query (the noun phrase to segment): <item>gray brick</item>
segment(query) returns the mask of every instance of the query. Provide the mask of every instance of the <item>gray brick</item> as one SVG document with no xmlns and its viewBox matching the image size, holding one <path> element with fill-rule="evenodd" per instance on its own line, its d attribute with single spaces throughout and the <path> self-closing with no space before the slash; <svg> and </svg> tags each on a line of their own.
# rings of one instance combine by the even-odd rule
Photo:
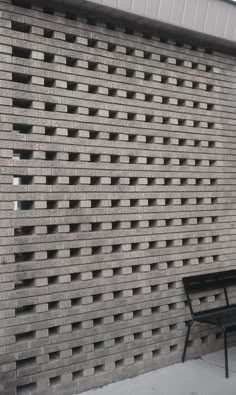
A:
<svg viewBox="0 0 236 395">
<path fill-rule="evenodd" d="M 105 21 L 94 25 L 87 24 L 85 16 L 71 20 L 64 14 L 70 10 L 57 9 L 50 15 L 42 11 L 42 6 L 33 6 L 33 10 L 11 5 L 9 0 L 0 0 L 1 24 L 6 34 L 0 39 L 1 109 L 1 193 L 0 212 L 1 312 L 0 352 L 2 356 L 1 371 L 5 372 L 0 391 L 7 395 L 13 395 L 19 390 L 37 395 L 78 393 L 99 385 L 162 367 L 180 360 L 185 332 L 185 321 L 189 319 L 189 312 L 185 306 L 182 282 L 182 275 L 233 267 L 236 253 L 234 223 L 235 213 L 233 196 L 234 188 L 235 101 L 232 90 L 235 62 L 234 56 L 192 48 L 191 43 L 180 46 L 166 37 L 166 43 L 154 35 L 149 39 L 144 38 L 140 29 L 132 35 L 126 34 L 124 25 L 108 31 Z M 193 342 L 189 350 L 189 356 L 200 355 L 222 344 L 215 334 L 197 326 L 193 332 Z M 217 307 L 217 296 L 213 292 L 207 301 L 197 300 L 198 307 L 207 302 L 212 308 Z M 10 21 L 21 20 L 24 25 L 19 32 L 20 26 Z M 201 336 L 207 337 L 207 342 L 202 342 Z"/>
</svg>

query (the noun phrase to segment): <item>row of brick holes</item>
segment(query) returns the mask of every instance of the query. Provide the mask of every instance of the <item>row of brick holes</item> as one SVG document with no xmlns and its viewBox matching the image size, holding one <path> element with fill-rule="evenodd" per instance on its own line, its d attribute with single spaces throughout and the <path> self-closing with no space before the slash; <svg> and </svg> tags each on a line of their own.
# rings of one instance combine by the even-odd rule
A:
<svg viewBox="0 0 236 395">
<path fill-rule="evenodd" d="M 86 45 L 93 48 L 101 48 L 103 51 L 106 50 L 110 52 L 116 52 L 117 50 L 123 54 L 130 56 L 140 57 L 146 59 L 152 59 L 153 55 L 159 61 L 163 63 L 168 63 L 173 64 L 177 66 L 184 67 L 184 66 L 189 68 L 196 69 L 207 72 L 218 72 L 213 65 L 211 66 L 189 61 L 187 62 L 182 59 L 179 59 L 162 55 L 154 54 L 150 51 L 146 51 L 138 50 L 132 47 L 122 46 L 122 48 L 117 44 L 112 43 L 102 42 L 96 39 L 84 38 L 80 38 L 79 43 Z M 58 38 L 64 41 L 71 43 L 76 43 L 78 36 L 74 34 L 68 34 L 55 31 L 51 29 L 45 28 L 43 30 L 43 36 L 47 38 Z M 32 26 L 29 24 L 19 22 L 11 21 L 11 29 L 15 31 L 26 33 L 30 33 Z"/>
<path fill-rule="evenodd" d="M 184 246 L 199 245 L 212 243 L 216 243 L 220 241 L 220 236 L 216 236 L 203 237 L 199 237 L 168 240 L 154 241 L 139 243 L 118 244 L 109 246 L 96 246 L 88 248 L 70 248 L 70 257 L 76 257 L 94 255 L 107 254 L 123 252 L 127 252 L 144 250 L 162 248 L 170 248 Z M 15 262 L 21 262 L 30 261 L 34 259 L 34 252 L 23 252 L 21 253 L 15 253 Z M 47 252 L 47 259 L 54 259 L 58 258 L 58 250 L 51 250 Z"/>
<path fill-rule="evenodd" d="M 166 76 L 159 75 L 155 78 L 155 74 L 148 72 L 141 72 L 136 70 L 130 69 L 121 69 L 115 66 L 107 65 L 92 61 L 86 61 L 83 65 L 83 67 L 91 71 L 106 72 L 104 73 L 121 75 L 128 78 L 139 78 L 148 81 L 152 81 L 157 77 L 157 82 L 165 84 L 171 84 L 179 86 L 179 87 L 187 85 L 188 88 L 197 89 L 208 91 L 214 91 L 214 85 L 189 80 L 185 80 L 180 78 L 174 78 Z M 12 46 L 12 56 L 27 59 L 32 59 L 32 50 L 22 47 Z M 69 67 L 77 67 L 82 65 L 77 58 L 65 57 L 65 65 Z M 44 53 L 44 62 L 50 63 L 54 63 L 56 60 L 56 55 L 49 53 Z"/>
<path fill-rule="evenodd" d="M 24 395 L 26 390 L 31 392 L 37 390 L 37 384 L 36 382 L 28 384 L 17 386 L 17 395 Z M 90 374 L 99 374 L 105 371 L 105 364 L 95 365 L 90 371 Z M 72 380 L 76 380 L 81 379 L 84 375 L 83 369 L 81 369 L 76 371 L 72 372 Z M 49 379 L 49 383 L 53 386 L 61 383 L 61 376 L 56 376 Z M 115 368 L 120 368 L 125 367 L 125 359 L 114 360 Z M 144 354 L 140 353 L 133 356 L 133 363 L 137 363 L 143 361 L 143 355 Z M 152 355 L 152 358 L 161 357 L 161 349 L 156 348 L 151 351 Z M 169 353 L 178 351 L 178 344 L 174 344 L 169 346 Z M 206 344 L 208 341 L 208 336 L 204 336 L 200 337 L 201 344 Z M 222 339 L 222 333 L 220 332 L 215 334 L 216 341 Z M 189 346 L 193 346 L 194 340 L 189 340 Z M 32 357 L 32 361 L 28 361 L 27 365 L 34 363 L 34 359 Z M 56 352 L 55 358 L 58 356 L 58 352 Z"/>
<path fill-rule="evenodd" d="M 103 117 L 107 117 L 113 119 L 125 119 L 129 121 L 138 121 L 151 123 L 153 122 L 157 122 L 156 116 L 147 114 L 127 113 L 122 113 L 122 118 L 119 117 L 119 111 L 115 111 L 103 110 L 97 108 L 93 108 L 81 107 L 72 105 L 62 106 L 67 109 L 67 112 L 63 111 L 63 112 L 71 114 L 85 115 L 95 117 L 99 116 Z M 22 99 L 13 99 L 13 107 L 17 108 L 28 109 L 34 109 L 33 102 L 32 100 Z M 177 119 L 165 117 L 158 117 L 158 123 L 162 123 L 164 124 L 186 126 L 183 124 L 187 121 L 184 119 Z M 49 102 L 45 103 L 41 102 L 39 106 L 43 105 L 44 109 L 40 109 L 49 112 L 55 112 L 59 111 L 57 108 L 57 104 Z M 215 127 L 215 122 L 209 122 L 193 121 L 193 127 L 201 127 L 211 129 Z"/>
<path fill-rule="evenodd" d="M 36 362 L 36 358 L 34 357 L 32 358 L 28 358 L 24 360 L 19 361 L 19 367 L 23 368 L 31 364 Z M 16 334 L 16 342 L 23 341 L 27 341 L 27 333 Z M 58 334 L 60 330 L 59 331 L 60 326 L 59 326 L 49 328 L 49 336 L 52 335 Z M 76 347 L 72 349 L 72 355 L 77 355 L 83 352 L 83 347 Z M 100 349 L 104 347 L 104 342 L 101 341 L 94 344 L 94 349 L 95 351 Z M 115 345 L 119 345 L 123 343 L 124 339 L 123 337 L 118 337 L 114 339 Z M 142 338 L 142 332 L 138 332 L 133 334 L 134 340 L 138 340 Z M 32 341 L 35 337 L 36 331 L 32 331 L 28 333 L 28 339 Z M 59 358 L 59 352 L 53 352 L 50 359 L 53 360 Z M 160 334 L 160 328 L 156 328 L 152 330 L 152 336 Z M 173 331 L 177 329 L 177 324 L 173 324 L 169 326 L 169 331 Z M 75 323 L 71 326 L 73 331 L 73 326 L 74 324 L 74 330 L 80 329 L 80 323 Z M 119 314 L 114 316 L 114 322 L 119 321 L 122 315 L 123 314 Z M 99 319 L 95 320 L 95 326 L 101 323 L 103 319 L 99 318 Z M 134 318 L 140 315 L 139 312 L 142 310 L 138 310 L 133 313 Z M 208 336 L 204 336 L 201 338 L 204 344 Z M 175 346 L 170 346 L 172 347 L 172 351 L 177 349 L 175 344 Z M 160 353 L 160 348 L 156 354 L 156 356 Z M 156 308 L 151 309 L 156 313 Z M 218 335 L 217 338 L 221 338 Z M 190 341 L 190 345 L 191 343 L 193 341 Z"/>
<path fill-rule="evenodd" d="M 112 316 L 112 322 L 114 323 L 129 319 L 129 320 L 134 319 L 140 318 L 144 316 L 146 317 L 148 312 L 148 315 L 156 314 L 160 313 L 160 307 L 159 306 L 144 310 L 137 310 L 128 313 L 128 315 L 122 313 Z M 26 332 L 19 333 L 15 335 L 17 343 L 25 341 L 33 341 L 36 337 L 36 331 L 29 331 L 28 333 Z M 48 336 L 53 336 L 60 334 L 60 326 L 53 326 L 48 328 Z M 70 324 L 71 331 L 75 331 L 82 330 L 83 326 L 81 321 Z M 99 317 L 101 318 L 96 318 L 92 320 L 92 326 L 95 327 L 102 325 L 104 325 L 104 317 Z M 165 306 L 165 312 L 172 311 L 176 309 L 176 303 L 171 303 Z M 118 345 L 121 342 L 120 337 L 117 341 Z M 183 305 L 187 306 L 187 302 L 184 302 Z M 157 334 L 158 330 L 155 330 L 154 333 Z"/>
<path fill-rule="evenodd" d="M 83 66 L 85 68 L 91 71 L 99 71 L 104 72 L 110 74 L 116 74 L 120 75 L 120 72 L 124 77 L 131 78 L 138 78 L 143 79 L 147 81 L 153 81 L 153 76 L 155 79 L 155 74 L 148 72 L 141 72 L 136 70 L 130 69 L 122 69 L 122 74 L 120 68 L 115 66 L 100 64 L 97 62 L 90 61 L 86 61 Z M 185 85 L 186 81 L 189 88 L 211 91 L 214 89 L 214 85 L 210 84 L 206 84 L 201 82 L 186 80 L 179 78 L 174 78 L 166 76 L 158 76 L 157 81 L 166 84 L 173 84 L 181 87 Z M 28 59 L 32 59 L 32 50 L 27 48 L 12 46 L 12 56 L 20 58 Z M 78 67 L 78 59 L 66 56 L 65 59 L 65 65 L 69 67 Z M 50 63 L 54 63 L 56 60 L 56 55 L 49 53 L 44 53 L 44 62 Z"/>
<path fill-rule="evenodd" d="M 29 367 L 37 363 L 37 357 L 30 357 L 32 358 L 27 358 L 17 361 L 17 368 L 22 368 Z M 90 344 L 90 349 L 94 351 L 100 350 L 106 347 L 105 341 L 100 341 Z M 136 332 L 129 336 L 129 342 L 133 341 L 137 341 L 145 338 L 144 332 Z M 72 357 L 82 354 L 86 349 L 86 345 L 85 347 L 81 346 L 71 348 L 71 353 Z M 118 345 L 119 346 L 122 344 L 127 343 L 125 336 L 120 336 L 113 339 L 112 338 L 114 346 Z M 57 351 L 56 352 L 52 352 L 48 354 L 49 356 L 49 360 L 52 361 L 59 359 L 64 352 Z M 172 324 L 165 327 L 165 331 L 173 332 L 178 329 L 176 324 Z M 161 334 L 161 328 L 155 328 L 150 331 L 150 336 L 156 336 Z"/>
<path fill-rule="evenodd" d="M 146 135 L 124 134 L 108 132 L 101 132 L 91 131 L 85 130 L 81 131 L 78 129 L 70 128 L 66 129 L 68 133 L 68 137 L 74 138 L 78 137 L 82 138 L 93 139 L 109 140 L 116 141 L 122 141 L 134 143 L 138 142 L 150 144 L 154 144 L 156 143 L 166 145 L 170 145 L 191 146 L 209 148 L 213 148 L 217 147 L 217 142 L 210 140 L 199 140 L 178 138 L 164 137 L 158 137 L 155 135 Z M 13 130 L 14 130 L 22 134 L 28 134 L 32 133 L 33 129 L 33 125 L 19 124 L 13 124 Z M 57 129 L 56 127 L 45 127 L 45 135 L 51 136 L 56 135 Z M 120 156 L 114 155 L 114 162 Z"/>
<path fill-rule="evenodd" d="M 44 151 L 46 152 L 41 151 L 41 155 L 43 155 L 45 160 L 52 161 L 68 161 L 74 162 L 78 161 L 95 163 L 99 162 L 114 163 L 120 163 L 121 156 L 117 155 L 99 154 L 72 152 Z M 191 166 L 214 166 L 218 163 L 216 160 L 209 160 L 177 158 L 159 157 L 161 158 L 155 156 L 151 157 L 141 156 L 130 156 L 126 155 L 126 162 L 130 164 L 165 165 L 174 165 L 185 166 L 191 163 Z M 13 152 L 13 159 L 30 160 L 35 159 L 34 154 L 39 152 L 25 149 L 14 149 Z M 60 154 L 64 156 L 61 160 Z"/>
<path fill-rule="evenodd" d="M 103 293 L 91 295 L 90 296 L 71 298 L 73 299 L 67 301 L 65 308 L 60 305 L 60 301 L 53 301 L 46 303 L 47 307 L 48 308 L 44 307 L 44 311 L 52 311 L 60 309 L 72 307 L 72 308 L 97 303 L 105 303 L 103 302 L 124 298 L 129 298 L 143 295 L 152 293 L 161 292 L 169 290 L 171 291 L 179 288 L 179 282 L 169 282 L 169 283 L 154 285 L 143 287 L 137 287 L 132 289 L 128 289 L 119 291 L 115 291 L 108 293 Z M 33 314 L 37 313 L 37 305 L 31 304 L 33 305 L 26 305 L 19 307 L 15 309 L 15 316 L 24 316 L 28 314 Z M 206 303 L 216 301 L 220 301 L 224 299 L 223 295 L 220 293 L 213 295 L 209 298 L 204 296 L 194 299 L 194 305 L 197 306 Z M 168 310 L 174 310 L 178 308 L 178 305 L 174 303 L 168 305 Z M 159 312 L 163 312 L 163 308 L 159 308 Z M 167 308 L 165 305 L 164 309 L 167 310 Z"/>
<path fill-rule="evenodd" d="M 131 335 L 129 335 L 129 341 L 136 341 L 145 338 L 145 333 L 142 331 L 138 332 L 135 332 Z M 32 363 L 36 363 L 36 357 L 31 358 L 23 359 L 19 361 L 19 367 L 23 367 L 30 366 Z M 76 346 L 71 349 L 71 355 L 74 356 L 79 355 L 85 352 L 86 347 L 80 346 Z M 90 345 L 94 351 L 102 349 L 106 347 L 105 341 L 97 341 Z M 114 346 L 118 345 L 118 346 L 122 344 L 127 343 L 125 336 L 119 336 L 112 339 Z M 61 351 L 56 351 L 49 353 L 49 360 L 55 360 L 61 358 Z M 177 324 L 171 324 L 165 327 L 165 331 L 172 332 L 177 330 L 178 328 Z M 150 330 L 150 336 L 157 336 L 161 334 L 161 328 L 158 327 Z M 215 299 L 218 300 L 219 295 L 215 295 Z M 187 327 L 188 321 L 184 322 Z M 63 349 L 62 352 L 63 354 Z"/>
<path fill-rule="evenodd" d="M 65 177 L 61 178 L 56 176 L 46 176 L 41 183 L 48 185 L 62 184 L 75 185 L 81 184 L 92 185 L 158 185 L 197 185 L 195 186 L 204 185 L 217 185 L 217 179 L 213 178 L 198 178 L 196 179 L 192 177 L 190 178 L 159 178 L 149 177 L 151 178 L 143 177 L 82 177 L 77 176 Z M 34 176 L 13 176 L 13 185 L 32 185 L 34 182 Z M 158 199 L 152 199 L 150 205 L 158 205 Z"/>
<path fill-rule="evenodd" d="M 159 41 L 162 43 L 169 43 L 173 44 L 178 47 L 185 47 L 194 51 L 204 52 L 208 54 L 214 54 L 214 51 L 210 48 L 199 48 L 194 44 L 186 44 L 178 39 L 174 41 L 171 38 L 170 42 L 167 37 L 161 36 L 157 38 L 155 34 L 153 37 L 152 33 L 144 31 L 145 32 L 140 33 L 146 40 L 150 40 L 154 39 Z M 109 22 L 105 23 L 103 21 L 102 26 L 106 26 L 106 29 L 114 31 L 122 29 L 122 32 L 128 35 L 135 35 L 136 33 L 132 28 L 128 27 L 120 26 L 113 24 Z M 34 8 L 32 2 L 28 0 L 11 0 L 11 4 L 19 7 L 23 7 L 29 9 Z M 89 25 L 95 26 L 100 24 L 99 20 L 91 16 L 87 16 L 86 21 Z M 68 12 L 64 12 L 64 18 L 74 20 L 79 20 L 79 16 L 74 13 Z M 42 12 L 50 15 L 54 15 L 54 8 L 46 6 L 42 8 Z M 67 41 L 72 42 L 73 40 L 73 36 Z M 83 17 L 83 21 L 86 19 Z"/>
<path fill-rule="evenodd" d="M 64 230 L 65 233 L 86 232 L 109 231 L 114 230 L 127 229 L 150 228 L 157 227 L 161 227 L 197 225 L 203 224 L 216 223 L 218 222 L 218 216 L 209 216 L 207 217 L 201 217 L 179 218 L 172 218 L 168 219 L 158 220 L 153 219 L 144 221 L 144 223 L 138 220 L 130 221 L 99 222 L 90 223 L 82 224 L 78 223 L 66 224 L 62 225 L 68 227 L 68 231 Z M 14 233 L 15 236 L 30 235 L 35 234 L 35 226 L 23 226 L 18 228 L 15 228 Z M 45 225 L 47 235 L 51 234 L 62 233 L 59 229 L 59 225 L 54 224 L 52 225 Z"/>
<path fill-rule="evenodd" d="M 136 33 L 132 28 L 123 26 L 119 26 L 108 22 L 107 23 L 103 22 L 102 25 L 103 27 L 106 26 L 106 29 L 114 31 L 122 29 L 122 33 L 129 35 L 135 35 Z M 150 40 L 154 39 L 159 41 L 162 43 L 169 43 L 168 37 L 161 36 L 157 38 L 155 34 L 153 37 L 152 33 L 143 31 L 145 32 L 140 33 L 145 39 Z M 25 0 L 10 0 L 13 5 L 30 9 L 33 8 L 33 4 L 29 1 Z M 189 45 L 188 43 L 187 47 L 194 51 L 199 51 L 204 52 L 208 54 L 213 54 L 213 50 L 210 48 L 198 48 L 195 44 Z M 95 26 L 100 24 L 99 20 L 93 17 L 87 16 L 86 20 L 87 24 Z M 69 12 L 64 12 L 64 18 L 74 20 L 79 20 L 77 14 Z M 170 42 L 173 46 L 173 44 L 178 47 L 186 47 L 185 43 L 179 40 L 173 41 L 171 38 Z M 51 7 L 43 7 L 41 11 L 48 14 L 53 15 L 55 10 Z M 74 42 L 74 35 L 69 35 L 68 42 Z M 50 36 L 50 29 L 45 29 L 46 33 L 45 36 Z M 85 17 L 82 19 L 85 20 Z"/>
<path fill-rule="evenodd" d="M 105 372 L 105 364 L 101 364 L 93 367 L 87 370 L 86 374 L 84 376 L 84 371 L 83 369 L 75 371 L 72 372 L 72 376 L 71 377 L 72 381 L 77 380 L 85 376 L 89 376 L 99 374 Z M 17 395 L 25 394 L 25 391 L 34 391 L 38 388 L 36 383 L 29 383 L 31 384 L 20 385 L 22 386 L 17 386 Z M 55 386 L 60 384 L 61 382 L 61 376 L 57 376 L 49 378 L 49 385 L 51 386 Z M 142 353 L 138 354 L 137 354 L 132 357 L 132 363 L 134 364 L 143 361 L 143 354 Z M 113 367 L 117 368 L 121 368 L 125 366 L 125 359 L 120 359 L 114 361 L 115 366 Z M 151 352 L 152 358 L 160 357 L 161 353 L 161 349 L 155 349 Z M 176 344 L 177 345 L 173 345 L 169 346 L 170 353 L 175 352 L 177 351 L 178 345 Z M 129 360 L 129 364 L 131 363 Z"/>
<path fill-rule="evenodd" d="M 214 255 L 212 256 L 202 257 L 191 259 L 183 259 L 179 261 L 171 260 L 163 263 L 154 263 L 150 264 L 150 271 L 168 270 L 176 267 L 180 265 L 184 267 L 192 265 L 207 263 L 215 263 L 219 261 L 219 255 Z M 95 279 L 102 278 L 107 276 L 106 270 L 94 270 L 88 273 L 86 271 L 84 277 L 82 273 L 70 273 L 70 282 L 82 280 L 85 278 L 91 280 Z M 128 268 L 117 267 L 109 270 L 109 276 L 120 276 L 128 274 L 129 275 L 133 273 L 142 273 L 142 265 L 135 265 Z M 15 290 L 29 288 L 37 286 L 35 278 L 19 280 L 15 285 Z M 59 276 L 51 276 L 46 278 L 45 284 L 50 285 L 55 285 L 60 283 Z"/>
<path fill-rule="evenodd" d="M 111 204 L 108 200 L 106 203 L 107 205 L 106 207 L 118 208 L 123 207 L 131 207 L 156 206 L 189 205 L 201 205 L 218 204 L 218 197 L 212 197 L 206 198 L 200 197 L 202 198 L 198 198 L 166 199 L 130 199 L 123 200 L 121 199 L 111 200 Z M 94 208 L 105 207 L 103 201 L 96 199 L 98 200 L 85 201 L 75 200 L 69 200 L 66 208 L 73 209 L 83 207 L 90 208 Z M 16 210 L 31 210 L 35 209 L 34 204 L 36 203 L 32 200 L 24 200 L 22 201 L 17 201 L 15 207 Z M 60 201 L 56 200 L 46 201 L 46 209 L 58 209 Z"/>
<path fill-rule="evenodd" d="M 202 108 L 210 111 L 214 110 L 214 104 L 210 103 L 204 103 L 197 101 L 192 101 L 181 99 L 172 98 L 170 97 L 154 96 L 154 94 L 149 94 L 139 93 L 132 91 L 122 91 L 122 98 L 146 101 L 147 102 L 153 102 L 158 101 L 159 103 L 178 106 L 184 106 L 196 108 Z M 115 96 L 119 91 L 118 89 L 110 88 L 102 88 L 96 85 L 88 85 L 87 91 L 93 95 L 97 93 L 111 96 Z M 32 76 L 30 75 L 18 73 L 12 73 L 12 81 L 19 83 L 28 84 L 32 83 Z M 57 87 L 56 82 L 58 80 L 51 78 L 44 78 L 44 86 L 49 87 Z M 74 91 L 79 90 L 79 83 L 70 81 L 67 81 L 67 90 L 71 90 Z"/>
<path fill-rule="evenodd" d="M 71 301 L 67 300 L 66 308 L 69 308 L 69 304 L 71 304 L 71 307 L 76 307 L 96 303 L 107 302 L 105 301 L 112 300 L 141 295 L 149 293 L 155 293 L 157 292 L 171 290 L 179 288 L 179 282 L 171 282 L 160 285 L 154 285 L 143 287 L 137 287 L 132 289 L 128 289 L 123 291 L 115 291 L 108 293 L 103 293 L 91 295 L 89 296 L 72 298 Z M 15 315 L 18 316 L 37 313 L 37 305 L 32 304 L 30 305 L 24 305 L 15 309 Z M 47 303 L 47 311 L 55 310 L 64 308 L 60 306 L 60 301 L 53 301 Z M 170 310 L 177 308 L 177 305 L 171 304 Z M 80 278 L 80 274 L 76 272 L 72 278 L 76 277 Z"/>
</svg>

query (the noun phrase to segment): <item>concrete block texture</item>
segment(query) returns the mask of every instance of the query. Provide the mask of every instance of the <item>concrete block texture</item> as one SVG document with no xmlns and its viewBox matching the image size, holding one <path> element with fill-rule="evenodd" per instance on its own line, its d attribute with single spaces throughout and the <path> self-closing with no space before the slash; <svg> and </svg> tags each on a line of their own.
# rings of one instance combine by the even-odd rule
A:
<svg viewBox="0 0 236 395">
<path fill-rule="evenodd" d="M 187 323 L 190 317 L 182 285 L 183 275 L 234 268 L 236 255 L 235 156 L 235 98 L 233 89 L 236 72 L 236 62 L 233 56 L 198 47 L 155 34 L 151 35 L 141 30 L 134 32 L 127 26 L 115 26 L 71 13 L 68 7 L 64 10 L 17 0 L 0 0 L 0 78 L 1 82 L 0 101 L 0 217 L 0 393 L 6 395 L 71 395 L 110 382 L 162 367 L 180 360 Z M 195 325 L 189 347 L 189 356 L 199 355 L 222 344 L 220 333 Z M 217 290 L 206 297 L 198 295 L 195 301 L 196 308 L 214 307 L 223 302 L 223 295 Z"/>
</svg>

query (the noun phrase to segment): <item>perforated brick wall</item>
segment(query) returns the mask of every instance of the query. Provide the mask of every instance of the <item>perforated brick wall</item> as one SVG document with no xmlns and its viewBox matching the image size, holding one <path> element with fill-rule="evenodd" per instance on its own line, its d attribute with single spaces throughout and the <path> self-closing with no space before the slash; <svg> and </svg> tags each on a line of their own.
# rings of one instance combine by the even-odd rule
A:
<svg viewBox="0 0 236 395">
<path fill-rule="evenodd" d="M 1 265 L 0 393 L 6 395 L 54 395 L 78 393 L 92 387 L 171 364 L 180 360 L 189 314 L 182 286 L 183 275 L 234 267 L 236 251 L 235 149 L 236 145 L 235 127 L 236 123 L 234 82 L 236 73 L 236 62 L 233 56 L 147 33 L 79 17 L 73 12 L 33 6 L 26 1 L 0 0 L 0 70 L 1 88 L 0 92 L 1 126 L 0 134 L 1 188 L 0 211 Z M 195 325 L 188 352 L 190 357 L 221 346 L 220 334 Z M 207 303 L 213 307 L 222 300 L 222 295 L 216 292 L 207 298 L 199 298 L 196 302 L 200 307 Z"/>
</svg>

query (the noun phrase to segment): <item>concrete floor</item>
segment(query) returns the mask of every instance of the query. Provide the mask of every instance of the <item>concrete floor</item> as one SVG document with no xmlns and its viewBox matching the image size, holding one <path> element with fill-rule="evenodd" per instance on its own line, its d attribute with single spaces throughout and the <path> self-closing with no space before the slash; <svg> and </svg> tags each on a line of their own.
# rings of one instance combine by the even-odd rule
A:
<svg viewBox="0 0 236 395">
<path fill-rule="evenodd" d="M 229 357 L 230 377 L 225 380 L 224 365 L 224 357 L 223 350 L 210 354 L 206 355 L 199 359 L 188 361 L 183 364 L 181 363 L 174 365 L 130 379 L 111 384 L 102 388 L 85 392 L 81 395 L 171 395 L 236 395 L 236 347 L 232 347 L 229 351 Z"/>
</svg>

